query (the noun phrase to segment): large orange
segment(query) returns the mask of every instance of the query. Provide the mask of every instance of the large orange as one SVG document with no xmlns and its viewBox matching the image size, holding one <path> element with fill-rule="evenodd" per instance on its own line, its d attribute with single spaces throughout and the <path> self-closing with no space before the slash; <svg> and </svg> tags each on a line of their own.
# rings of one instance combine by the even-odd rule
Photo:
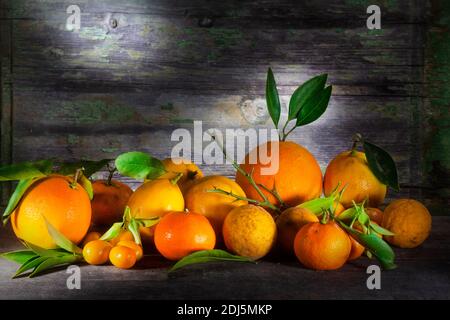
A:
<svg viewBox="0 0 450 320">
<path fill-rule="evenodd" d="M 294 206 L 306 201 L 319 197 L 322 192 L 322 175 L 321 170 L 314 156 L 305 148 L 293 142 L 281 142 L 273 141 L 259 146 L 250 152 L 245 158 L 244 162 L 240 166 L 243 170 L 249 174 L 253 172 L 253 178 L 258 185 L 261 184 L 272 191 L 275 188 L 283 201 L 289 206 Z M 236 177 L 236 181 L 242 188 L 247 196 L 252 199 L 258 200 L 262 200 L 256 190 L 242 173 L 237 172 Z M 267 191 L 262 190 L 272 204 L 278 204 L 276 198 Z M 262 171 L 271 167 L 274 168 L 278 167 L 278 171 L 272 175 Z M 278 145 L 279 156 L 272 155 L 272 148 L 276 149 Z M 264 158 L 267 154 L 268 158 L 274 158 L 269 162 L 265 164 Z M 261 151 L 263 158 L 258 155 Z"/>
<path fill-rule="evenodd" d="M 190 186 L 197 180 L 204 176 L 202 172 L 197 165 L 185 159 L 177 158 L 167 158 L 162 161 L 167 173 L 160 177 L 161 178 L 173 179 L 176 178 L 177 174 L 182 173 L 182 175 L 179 179 L 177 183 L 184 194 Z"/>
<path fill-rule="evenodd" d="M 130 197 L 133 192 L 131 188 L 125 184 L 115 180 L 108 181 L 106 180 L 99 180 L 92 183 L 94 194 L 92 201 L 92 222 L 96 225 L 109 225 L 122 220 L 124 210 Z"/>
<path fill-rule="evenodd" d="M 355 150 L 343 152 L 337 156 L 329 163 L 324 176 L 324 194 L 328 197 L 339 184 L 339 191 L 346 186 L 345 191 L 340 199 L 345 208 L 349 208 L 353 205 L 352 201 L 360 203 L 367 199 L 367 205 L 375 207 L 379 206 L 384 200 L 386 193 L 386 186 L 377 179 L 368 166 L 366 157 L 364 153 Z"/>
<path fill-rule="evenodd" d="M 210 250 L 214 248 L 216 239 L 215 233 L 209 221 L 205 216 L 191 212 L 171 212 L 166 214 L 156 226 L 154 236 L 156 249 L 166 258 L 170 260 L 178 260 L 188 255 L 193 252 L 201 250 Z"/>
<path fill-rule="evenodd" d="M 224 219 L 231 210 L 237 207 L 247 204 L 247 201 L 243 200 L 236 201 L 236 198 L 223 194 L 208 192 L 216 188 L 221 189 L 227 192 L 231 192 L 236 195 L 242 197 L 246 197 L 246 195 L 239 185 L 229 178 L 222 176 L 207 176 L 198 180 L 190 187 L 185 195 L 186 207 L 189 211 L 195 212 L 206 216 L 210 221 L 219 238 L 221 238 L 222 226 Z"/>
<path fill-rule="evenodd" d="M 302 227 L 295 237 L 294 246 L 295 253 L 300 262 L 308 268 L 319 270 L 330 270 L 337 269 L 343 266 L 350 256 L 352 246 L 349 237 L 333 220 L 325 224 L 318 222 L 310 223 Z"/>
<path fill-rule="evenodd" d="M 73 178 L 59 175 L 53 175 L 46 178 L 39 180 L 30 187 L 21 200 L 11 217 L 11 221 L 14 232 L 18 238 L 37 246 L 47 249 L 56 248 L 56 244 L 48 232 L 46 220 L 55 228 L 66 237 L 74 243 L 78 243 L 83 239 L 87 232 L 91 221 L 91 205 L 89 197 L 84 188 L 79 183 L 73 184 Z"/>
</svg>

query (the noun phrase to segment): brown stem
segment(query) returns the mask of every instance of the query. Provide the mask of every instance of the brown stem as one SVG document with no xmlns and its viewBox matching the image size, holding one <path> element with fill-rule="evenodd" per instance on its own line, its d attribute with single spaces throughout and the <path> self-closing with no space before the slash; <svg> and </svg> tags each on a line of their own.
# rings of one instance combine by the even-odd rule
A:
<svg viewBox="0 0 450 320">
<path fill-rule="evenodd" d="M 362 141 L 362 135 L 359 133 L 355 133 L 357 134 L 354 134 L 352 138 L 353 142 L 352 148 L 351 150 L 353 153 L 356 149 L 359 142 L 360 144 Z"/>
<path fill-rule="evenodd" d="M 215 189 L 207 190 L 207 192 L 214 193 L 218 193 L 230 196 L 235 198 L 238 200 L 246 201 L 253 204 L 263 207 L 267 207 L 278 212 L 282 211 L 279 208 L 275 206 L 267 200 L 262 202 L 260 201 L 241 196 L 240 196 L 236 194 L 231 191 L 229 192 L 225 190 L 218 188 L 213 188 Z"/>
<path fill-rule="evenodd" d="M 113 185 L 112 184 L 112 180 L 114 173 L 118 170 L 115 168 L 111 168 L 108 162 L 107 166 L 107 170 L 108 168 L 109 173 L 106 184 L 109 186 Z"/>
<path fill-rule="evenodd" d="M 77 185 L 78 181 L 82 174 L 84 170 L 84 168 L 78 168 L 75 173 L 73 182 L 70 185 L 71 188 L 75 188 Z"/>
</svg>

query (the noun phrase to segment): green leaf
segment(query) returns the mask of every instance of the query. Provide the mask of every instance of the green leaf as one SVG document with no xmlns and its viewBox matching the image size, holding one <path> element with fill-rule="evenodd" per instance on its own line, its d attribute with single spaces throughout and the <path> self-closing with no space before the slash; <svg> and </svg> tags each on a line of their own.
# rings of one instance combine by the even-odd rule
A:
<svg viewBox="0 0 450 320">
<path fill-rule="evenodd" d="M 140 152 L 129 152 L 120 155 L 116 158 L 115 163 L 116 167 L 120 174 L 136 179 L 154 179 L 160 176 L 166 172 L 166 171 L 162 162 L 146 153 Z"/>
<path fill-rule="evenodd" d="M 48 220 L 44 217 L 44 219 L 46 222 L 47 228 L 50 235 L 55 242 L 57 246 L 69 252 L 74 253 L 81 254 L 82 250 L 75 244 L 68 239 L 54 227 L 50 224 Z"/>
<path fill-rule="evenodd" d="M 176 263 L 168 272 L 172 272 L 186 266 L 194 264 L 211 262 L 220 261 L 248 262 L 255 263 L 254 261 L 248 258 L 231 254 L 225 251 L 217 249 L 211 250 L 204 250 L 193 253 L 183 258 Z"/>
<path fill-rule="evenodd" d="M 156 218 L 146 219 L 135 219 L 138 223 L 139 224 L 144 227 L 151 227 L 155 225 L 160 221 L 160 217 L 154 217 Z"/>
<path fill-rule="evenodd" d="M 80 256 L 70 255 L 66 255 L 64 256 L 52 258 L 48 258 L 37 266 L 36 267 L 30 275 L 29 277 L 31 278 L 36 276 L 41 273 L 54 267 L 55 267 L 76 262 L 80 260 L 81 258 Z"/>
<path fill-rule="evenodd" d="M 113 239 L 117 237 L 120 233 L 122 229 L 123 223 L 124 222 L 116 222 L 118 223 L 114 223 L 100 238 L 100 240 L 108 241 Z"/>
<path fill-rule="evenodd" d="M 75 174 L 77 169 L 84 168 L 83 173 L 87 178 L 91 177 L 92 175 L 100 170 L 108 164 L 113 159 L 103 159 L 98 161 L 86 160 L 82 160 L 75 162 L 67 163 L 69 162 L 61 163 L 59 168 L 58 173 L 64 175 L 70 175 Z"/>
<path fill-rule="evenodd" d="M 34 252 L 38 255 L 44 257 L 57 257 L 62 255 L 64 253 L 60 250 L 62 249 L 45 249 L 27 242 L 25 242 L 25 245 Z"/>
<path fill-rule="evenodd" d="M 362 245 L 374 255 L 378 260 L 384 269 L 388 269 L 386 270 L 397 268 L 394 262 L 395 258 L 395 254 L 390 246 L 383 240 L 374 234 L 364 234 L 353 229 L 340 222 L 341 226 Z"/>
<path fill-rule="evenodd" d="M 40 160 L 42 161 L 30 162 L 24 162 L 0 167 L 0 181 L 24 180 L 39 177 L 45 177 L 48 173 L 48 168 L 53 166 L 51 160 Z"/>
<path fill-rule="evenodd" d="M 359 223 L 363 226 L 365 226 L 369 223 L 370 219 L 370 217 L 363 211 L 362 211 L 358 214 L 358 218 L 357 219 Z"/>
<path fill-rule="evenodd" d="M 383 228 L 377 224 L 373 222 L 370 222 L 370 228 L 375 232 L 382 235 L 389 236 L 394 236 L 395 234 L 388 230 L 384 228 Z"/>
<path fill-rule="evenodd" d="M 268 69 L 266 84 L 266 101 L 269 114 L 276 128 L 278 128 L 278 125 L 281 113 L 281 107 L 277 88 L 275 79 L 271 68 Z"/>
<path fill-rule="evenodd" d="M 13 277 L 14 278 L 15 278 L 27 271 L 32 269 L 34 268 L 46 260 L 50 258 L 46 257 L 35 256 L 35 257 L 30 259 L 19 267 L 19 269 L 18 269 Z"/>
<path fill-rule="evenodd" d="M 379 181 L 399 192 L 399 186 L 397 170 L 396 165 L 393 159 L 388 152 L 377 146 L 364 140 L 363 146 L 369 167 L 375 176 L 377 177 Z"/>
<path fill-rule="evenodd" d="M 31 185 L 35 183 L 37 181 L 43 177 L 38 177 L 40 178 L 32 178 L 21 180 L 20 180 L 15 189 L 15 190 L 11 196 L 2 217 L 3 222 L 5 225 L 10 216 L 15 209 L 19 203 L 22 197 Z"/>
<path fill-rule="evenodd" d="M 79 177 L 78 182 L 86 191 L 88 195 L 90 200 L 92 200 L 94 195 L 93 187 L 91 181 L 83 174 Z"/>
<path fill-rule="evenodd" d="M 318 95 L 323 90 L 327 80 L 327 74 L 323 74 L 318 76 L 317 76 L 310 79 L 304 83 L 296 89 L 291 97 L 289 104 L 289 108 L 288 121 L 295 119 L 300 111 L 308 100 L 313 97 Z"/>
<path fill-rule="evenodd" d="M 297 115 L 297 119 L 296 126 L 303 126 L 311 123 L 316 120 L 326 111 L 331 95 L 332 90 L 332 86 L 328 86 L 317 95 L 309 98 L 304 104 L 300 110 Z"/>
<path fill-rule="evenodd" d="M 357 211 L 354 207 L 351 207 L 342 212 L 337 218 L 339 220 L 345 221 L 346 220 L 351 220 L 356 216 L 358 212 Z"/>
<path fill-rule="evenodd" d="M 20 250 L 16 251 L 13 251 L 0 254 L 0 257 L 4 258 L 11 261 L 21 264 L 25 263 L 27 261 L 32 258 L 38 256 L 31 250 Z"/>
<path fill-rule="evenodd" d="M 133 217 L 129 222 L 128 227 L 128 229 L 132 234 L 135 242 L 140 245 L 141 243 L 141 239 L 139 229 L 139 225 Z"/>
</svg>

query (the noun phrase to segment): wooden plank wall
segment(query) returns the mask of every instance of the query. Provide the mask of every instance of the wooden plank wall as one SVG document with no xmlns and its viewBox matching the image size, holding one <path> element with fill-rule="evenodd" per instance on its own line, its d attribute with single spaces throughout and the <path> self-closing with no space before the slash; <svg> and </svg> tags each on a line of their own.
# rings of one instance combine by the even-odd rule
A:
<svg viewBox="0 0 450 320">
<path fill-rule="evenodd" d="M 323 169 L 334 155 L 350 147 L 352 134 L 358 132 L 390 151 L 398 165 L 401 183 L 407 185 L 398 196 L 411 196 L 423 199 L 439 215 L 449 202 L 448 77 L 441 72 L 441 63 L 448 69 L 448 10 L 444 1 L 367 0 L 299 1 L 292 0 L 214 1 L 139 0 L 123 1 L 64 0 L 36 1 L 1 1 L 2 69 L 2 162 L 30 160 L 56 156 L 68 160 L 80 158 L 97 159 L 111 157 L 128 150 L 148 151 L 159 157 L 169 156 L 171 148 L 170 133 L 177 128 L 192 128 L 193 120 L 203 120 L 205 127 L 234 128 L 271 127 L 264 103 L 264 87 L 267 68 L 271 66 L 275 73 L 284 105 L 295 87 L 310 77 L 325 72 L 334 88 L 330 106 L 322 119 L 296 131 L 290 138 L 307 147 L 318 159 Z M 82 11 L 81 28 L 78 32 L 65 31 L 66 7 L 77 3 Z M 366 6 L 377 3 L 382 9 L 382 29 L 371 31 L 366 28 Z M 204 167 L 206 173 L 233 174 L 231 166 Z M 434 61 L 437 50 L 441 56 Z M 118 23 L 112 28 L 111 19 Z M 440 44 L 443 37 L 447 44 Z"/>
</svg>

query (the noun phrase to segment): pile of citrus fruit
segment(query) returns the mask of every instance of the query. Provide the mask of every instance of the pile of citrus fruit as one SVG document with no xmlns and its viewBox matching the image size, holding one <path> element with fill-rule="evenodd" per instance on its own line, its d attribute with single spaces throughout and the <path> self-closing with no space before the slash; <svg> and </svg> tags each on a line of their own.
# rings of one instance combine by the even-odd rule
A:
<svg viewBox="0 0 450 320">
<path fill-rule="evenodd" d="M 114 160 L 84 161 L 74 164 L 56 164 L 48 160 L 17 164 L 0 168 L 1 181 L 19 180 L 3 217 L 4 222 L 10 221 L 15 234 L 27 246 L 26 250 L 3 254 L 4 257 L 22 264 L 21 272 L 38 269 L 43 258 L 53 254 L 54 266 L 70 261 L 69 257 L 95 265 L 110 263 L 119 268 L 129 269 L 147 253 L 159 253 L 167 259 L 177 261 L 190 258 L 190 263 L 218 260 L 255 261 L 275 251 L 297 259 L 305 267 L 318 270 L 337 269 L 365 254 L 369 257 L 375 257 L 387 269 L 395 267 L 393 251 L 387 243 L 403 248 L 413 248 L 423 243 L 431 231 L 431 215 L 420 202 L 410 199 L 395 200 L 381 210 L 388 188 L 398 189 L 398 178 L 394 162 L 386 151 L 356 135 L 351 150 L 344 150 L 330 161 L 323 176 L 317 160 L 306 148 L 292 141 L 286 141 L 287 134 L 296 127 L 308 124 L 320 117 L 325 111 L 331 94 L 331 86 L 326 87 L 326 75 L 315 77 L 305 83 L 294 92 L 289 105 L 288 119 L 283 127 L 279 128 L 280 106 L 274 76 L 269 68 L 266 89 L 268 111 L 280 135 L 279 141 L 271 141 L 249 152 L 241 164 L 232 161 L 236 174 L 234 179 L 218 175 L 205 176 L 197 165 L 182 158 L 159 160 L 143 152 L 129 152 L 121 154 Z M 274 165 L 259 159 L 261 147 L 265 150 L 278 150 L 278 157 L 271 157 L 278 169 L 275 173 L 265 174 L 264 168 Z M 142 184 L 134 191 L 125 184 L 112 178 L 116 174 L 141 180 Z M 92 181 L 89 176 L 107 165 L 110 173 L 108 179 Z M 292 120 L 296 124 L 289 129 Z M 115 168 L 109 166 L 114 162 Z"/>
</svg>

